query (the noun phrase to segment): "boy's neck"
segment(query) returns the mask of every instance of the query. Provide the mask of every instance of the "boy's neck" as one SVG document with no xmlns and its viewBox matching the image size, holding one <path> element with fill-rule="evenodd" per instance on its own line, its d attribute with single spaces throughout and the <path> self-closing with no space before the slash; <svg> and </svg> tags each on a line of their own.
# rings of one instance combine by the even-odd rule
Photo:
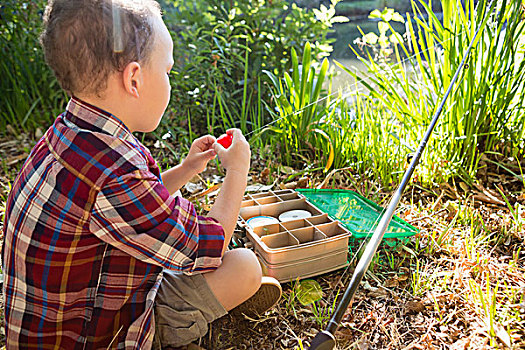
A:
<svg viewBox="0 0 525 350">
<path fill-rule="evenodd" d="M 133 123 L 128 116 L 130 115 L 129 110 L 129 101 L 126 101 L 126 97 L 119 93 L 118 89 L 114 89 L 114 83 L 109 78 L 108 87 L 102 96 L 76 94 L 75 96 L 79 99 L 85 102 L 103 110 L 113 115 L 123 122 L 131 132 L 135 131 Z"/>
</svg>

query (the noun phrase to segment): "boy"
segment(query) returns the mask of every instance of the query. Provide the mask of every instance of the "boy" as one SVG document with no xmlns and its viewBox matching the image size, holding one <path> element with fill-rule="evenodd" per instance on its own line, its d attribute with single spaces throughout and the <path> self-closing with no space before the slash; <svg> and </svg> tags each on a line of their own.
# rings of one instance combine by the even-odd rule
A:
<svg viewBox="0 0 525 350">
<path fill-rule="evenodd" d="M 108 348 L 145 349 L 182 346 L 204 335 L 210 322 L 243 303 L 244 309 L 252 307 L 261 312 L 275 303 L 280 295 L 280 287 L 276 281 L 261 284 L 261 270 L 254 253 L 246 249 L 226 250 L 234 229 L 246 183 L 250 157 L 249 145 L 239 130 L 228 130 L 233 136 L 233 144 L 227 149 L 216 143 L 214 136 L 204 136 L 193 143 L 186 159 L 179 165 L 161 174 L 149 152 L 131 133 L 135 131 L 148 132 L 156 128 L 168 103 L 170 94 L 169 73 L 173 64 L 171 37 L 162 20 L 158 4 L 152 0 L 56 0 L 49 2 L 44 19 L 44 29 L 41 39 L 47 61 L 62 86 L 72 97 L 64 113 L 58 117 L 32 151 L 12 187 L 5 212 L 3 257 L 6 336 L 7 348 L 102 349 Z M 223 186 L 207 217 L 197 216 L 193 204 L 173 194 L 188 180 L 203 169 L 217 154 L 226 170 Z"/>
</svg>

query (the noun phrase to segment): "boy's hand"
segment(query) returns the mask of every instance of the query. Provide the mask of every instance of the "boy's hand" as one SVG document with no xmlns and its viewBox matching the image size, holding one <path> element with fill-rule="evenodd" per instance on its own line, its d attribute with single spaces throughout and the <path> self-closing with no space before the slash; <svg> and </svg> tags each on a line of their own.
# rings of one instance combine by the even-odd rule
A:
<svg viewBox="0 0 525 350">
<path fill-rule="evenodd" d="M 213 146 L 216 140 L 212 135 L 206 135 L 194 140 L 191 146 L 189 152 L 187 156 L 183 161 L 183 165 L 197 174 L 202 172 L 206 167 L 207 163 L 211 160 L 215 158 L 216 154 L 217 154 Z"/>
<path fill-rule="evenodd" d="M 237 171 L 244 174 L 247 174 L 249 170 L 251 153 L 249 145 L 242 133 L 239 129 L 229 129 L 226 133 L 233 136 L 232 144 L 226 149 L 220 144 L 216 142 L 213 145 L 217 155 L 218 155 L 222 165 L 227 171 Z"/>
</svg>

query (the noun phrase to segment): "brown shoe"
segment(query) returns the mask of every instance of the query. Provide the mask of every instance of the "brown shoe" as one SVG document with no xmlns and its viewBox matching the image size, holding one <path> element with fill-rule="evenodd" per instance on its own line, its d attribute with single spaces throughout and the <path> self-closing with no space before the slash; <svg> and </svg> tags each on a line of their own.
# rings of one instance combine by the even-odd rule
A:
<svg viewBox="0 0 525 350">
<path fill-rule="evenodd" d="M 263 276 L 260 288 L 254 295 L 244 302 L 230 311 L 230 314 L 237 316 L 243 314 L 249 317 L 255 317 L 263 314 L 274 306 L 279 300 L 282 293 L 282 289 L 280 283 L 275 278 L 268 276 Z"/>
</svg>

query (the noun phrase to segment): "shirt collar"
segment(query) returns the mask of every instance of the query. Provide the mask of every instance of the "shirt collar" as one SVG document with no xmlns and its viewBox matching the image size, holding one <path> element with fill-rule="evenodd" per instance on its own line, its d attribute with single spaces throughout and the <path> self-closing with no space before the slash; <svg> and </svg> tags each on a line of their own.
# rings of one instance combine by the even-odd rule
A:
<svg viewBox="0 0 525 350">
<path fill-rule="evenodd" d="M 79 99 L 75 97 L 72 97 L 67 105 L 64 119 L 74 124 L 81 129 L 106 133 L 125 140 L 134 141 L 135 138 L 130 131 L 120 119 L 110 113 Z"/>
</svg>

